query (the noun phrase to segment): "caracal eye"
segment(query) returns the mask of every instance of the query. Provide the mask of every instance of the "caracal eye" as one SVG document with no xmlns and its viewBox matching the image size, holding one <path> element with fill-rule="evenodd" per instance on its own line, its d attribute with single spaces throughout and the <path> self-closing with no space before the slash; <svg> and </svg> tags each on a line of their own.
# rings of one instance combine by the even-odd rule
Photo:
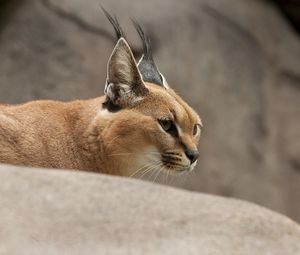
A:
<svg viewBox="0 0 300 255">
<path fill-rule="evenodd" d="M 196 136 L 200 131 L 200 125 L 199 124 L 195 124 L 193 130 L 193 135 Z"/>
<path fill-rule="evenodd" d="M 160 125 L 163 129 L 166 132 L 172 135 L 176 135 L 177 133 L 177 129 L 173 121 L 168 119 L 159 119 L 158 121 Z"/>
<path fill-rule="evenodd" d="M 158 121 L 161 126 L 166 132 L 170 131 L 171 127 L 172 129 L 173 122 L 170 120 L 164 119 L 160 119 L 162 120 L 158 120 Z"/>
</svg>

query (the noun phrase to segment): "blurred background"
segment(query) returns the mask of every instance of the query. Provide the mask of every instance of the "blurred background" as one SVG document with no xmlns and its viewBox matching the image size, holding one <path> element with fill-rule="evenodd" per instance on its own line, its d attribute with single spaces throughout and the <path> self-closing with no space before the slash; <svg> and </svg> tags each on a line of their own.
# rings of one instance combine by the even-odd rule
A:
<svg viewBox="0 0 300 255">
<path fill-rule="evenodd" d="M 248 200 L 285 214 L 300 222 L 300 3 L 295 0 L 268 1 L 264 0 L 120 0 L 0 0 L 0 103 L 22 103 L 30 100 L 39 99 L 71 100 L 97 97 L 103 94 L 106 71 L 106 63 L 115 43 L 112 28 L 100 9 L 100 3 L 110 12 L 117 15 L 137 56 L 141 53 L 141 45 L 130 21 L 130 17 L 136 18 L 151 37 L 157 65 L 170 84 L 202 117 L 204 126 L 200 147 L 200 157 L 195 174 L 184 177 L 184 181 L 177 181 L 172 184 L 186 189 Z"/>
</svg>

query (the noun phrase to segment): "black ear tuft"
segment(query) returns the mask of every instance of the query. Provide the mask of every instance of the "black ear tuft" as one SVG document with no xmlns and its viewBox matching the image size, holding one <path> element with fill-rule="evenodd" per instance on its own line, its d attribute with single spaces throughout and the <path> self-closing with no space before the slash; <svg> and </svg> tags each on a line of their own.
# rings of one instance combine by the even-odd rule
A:
<svg viewBox="0 0 300 255">
<path fill-rule="evenodd" d="M 152 51 L 151 46 L 150 39 L 144 32 L 142 28 L 138 22 L 136 20 L 132 19 L 132 21 L 142 41 L 143 45 L 143 56 L 145 60 L 151 60 L 153 59 L 152 55 Z"/>
<path fill-rule="evenodd" d="M 135 27 L 142 41 L 143 45 L 143 55 L 140 61 L 139 62 L 138 66 L 141 73 L 144 81 L 154 83 L 156 84 L 164 87 L 163 80 L 163 79 L 155 64 L 152 54 L 151 47 L 150 39 L 144 32 L 142 28 L 138 23 L 137 21 L 133 20 L 132 20 Z"/>
<path fill-rule="evenodd" d="M 119 23 L 118 19 L 116 17 L 112 17 L 108 12 L 102 5 L 101 8 L 109 21 L 112 25 L 115 31 L 115 32 L 117 39 L 123 38 L 126 39 L 125 34 L 122 28 Z"/>
</svg>

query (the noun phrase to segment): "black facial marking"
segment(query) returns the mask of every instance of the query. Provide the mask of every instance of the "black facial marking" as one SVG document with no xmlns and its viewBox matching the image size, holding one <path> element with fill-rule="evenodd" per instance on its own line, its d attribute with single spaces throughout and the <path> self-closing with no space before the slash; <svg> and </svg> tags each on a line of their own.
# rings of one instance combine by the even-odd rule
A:
<svg viewBox="0 0 300 255">
<path fill-rule="evenodd" d="M 166 152 L 163 154 L 167 155 L 171 155 L 180 156 L 180 154 L 175 152 Z"/>
<path fill-rule="evenodd" d="M 172 161 L 180 161 L 182 160 L 178 157 L 171 157 L 173 156 L 164 155 L 164 159 L 166 159 Z"/>
<path fill-rule="evenodd" d="M 111 100 L 107 99 L 106 99 L 104 103 L 103 101 L 102 107 L 103 109 L 107 109 L 110 112 L 116 112 L 122 109 L 119 105 L 113 103 Z"/>
<path fill-rule="evenodd" d="M 165 166 L 173 168 L 176 167 L 182 167 L 182 164 L 179 162 L 181 162 L 181 158 L 179 157 L 171 157 L 167 154 L 163 154 L 162 157 L 162 161 Z"/>
</svg>

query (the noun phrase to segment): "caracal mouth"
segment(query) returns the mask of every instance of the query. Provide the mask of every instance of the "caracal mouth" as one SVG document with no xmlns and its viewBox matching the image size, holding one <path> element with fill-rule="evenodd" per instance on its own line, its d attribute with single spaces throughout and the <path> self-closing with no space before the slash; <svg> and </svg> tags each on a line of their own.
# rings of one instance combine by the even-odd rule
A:
<svg viewBox="0 0 300 255">
<path fill-rule="evenodd" d="M 170 175 L 175 176 L 179 176 L 193 171 L 197 163 L 197 160 L 191 164 L 189 161 L 185 162 L 182 162 L 182 159 L 173 161 L 168 161 L 164 160 L 163 154 L 162 154 L 153 147 L 149 147 L 145 149 L 138 152 L 135 158 L 135 164 L 132 165 L 129 176 L 130 177 L 145 179 L 148 177 L 156 179 L 154 176 L 164 175 L 168 176 Z M 133 172 L 132 169 L 136 169 Z"/>
<path fill-rule="evenodd" d="M 178 167 L 179 166 L 173 167 L 164 166 L 162 169 L 162 171 L 166 172 L 167 174 L 179 176 L 188 172 L 190 172 L 194 171 L 196 164 L 197 166 L 197 161 L 195 161 L 195 162 L 186 166 Z"/>
</svg>

